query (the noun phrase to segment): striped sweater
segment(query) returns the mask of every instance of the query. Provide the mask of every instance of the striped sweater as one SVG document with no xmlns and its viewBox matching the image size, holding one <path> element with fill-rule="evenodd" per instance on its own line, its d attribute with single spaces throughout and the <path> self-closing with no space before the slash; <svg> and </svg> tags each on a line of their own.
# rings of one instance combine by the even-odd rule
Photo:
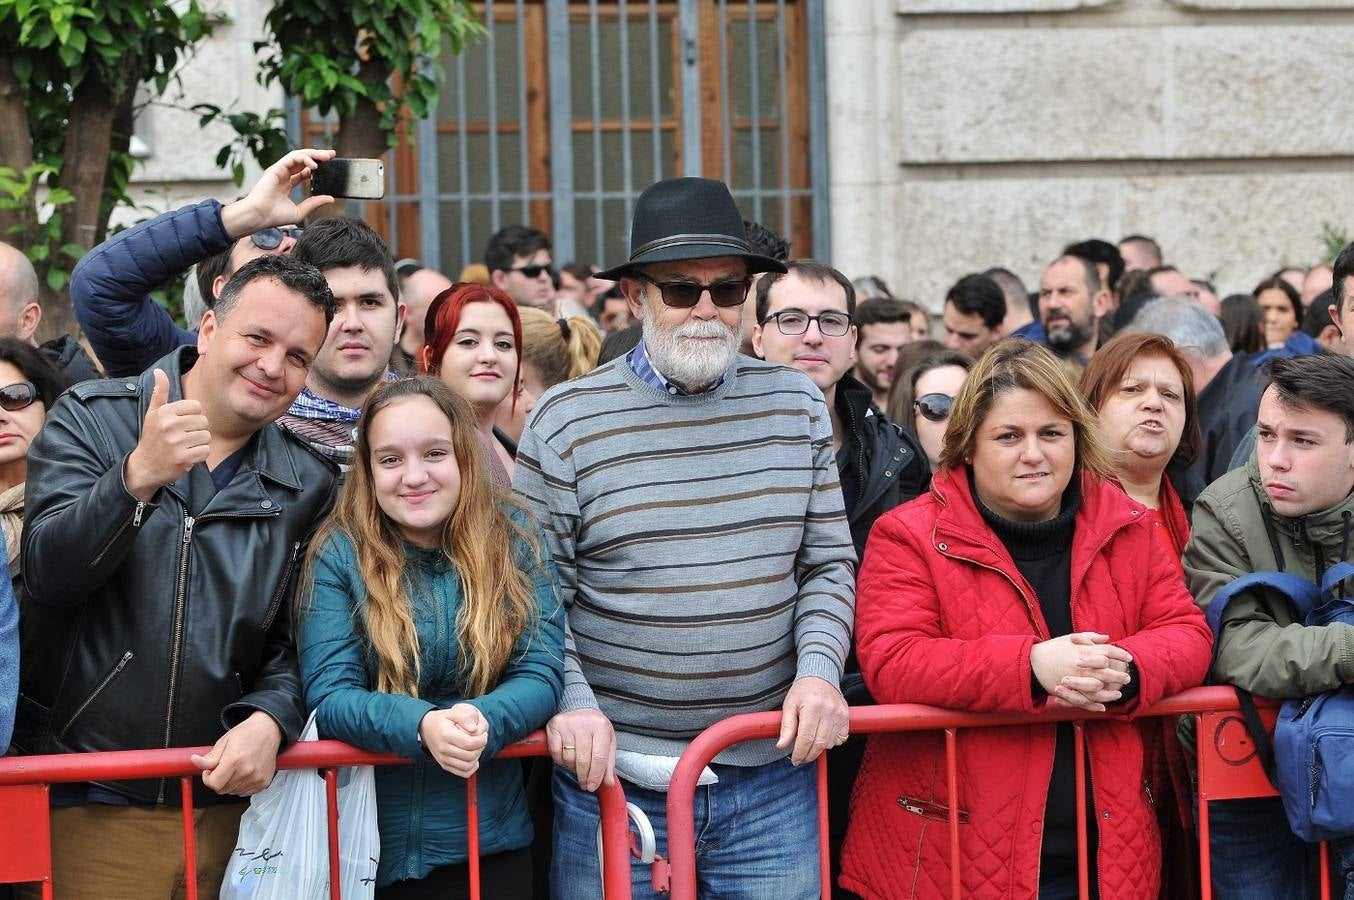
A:
<svg viewBox="0 0 1354 900">
<path fill-rule="evenodd" d="M 838 480 L 829 415 L 820 391 L 800 372 L 740 356 L 720 386 L 704 394 L 675 397 L 643 382 L 622 359 L 548 391 L 538 402 L 520 443 L 514 485 L 536 512 L 555 556 L 567 615 L 565 688 L 560 711 L 597 707 L 612 721 L 622 750 L 677 756 L 700 730 L 732 714 L 778 709 L 795 678 L 815 675 L 837 685 L 849 646 L 854 608 L 854 554 Z M 785 755 L 768 741 L 727 749 L 716 761 L 736 765 L 760 765 Z"/>
</svg>

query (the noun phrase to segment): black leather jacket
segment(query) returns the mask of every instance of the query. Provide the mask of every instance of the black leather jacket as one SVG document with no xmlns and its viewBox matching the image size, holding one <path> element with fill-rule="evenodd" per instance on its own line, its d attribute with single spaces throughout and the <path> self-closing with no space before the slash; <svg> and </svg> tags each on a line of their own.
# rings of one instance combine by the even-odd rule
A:
<svg viewBox="0 0 1354 900">
<path fill-rule="evenodd" d="M 309 538 L 332 505 L 338 469 L 275 425 L 265 427 L 246 445 L 237 473 L 218 493 L 205 466 L 198 466 L 143 504 L 127 491 L 121 475 L 125 458 L 135 447 L 154 383 L 150 373 L 133 378 L 92 381 L 74 387 L 55 404 L 29 455 L 23 552 L 25 591 L 22 604 L 20 698 L 14 745 L 22 753 L 47 753 L 208 745 L 256 710 L 268 712 L 291 743 L 305 722 L 292 633 L 290 603 Z M 107 787 L 139 803 L 179 803 L 178 779 L 116 783 Z M 185 345 L 155 364 L 170 376 L 170 401 L 181 399 L 180 375 L 196 361 L 196 349 Z M 222 802 L 218 796 L 198 783 L 196 802 Z"/>
</svg>

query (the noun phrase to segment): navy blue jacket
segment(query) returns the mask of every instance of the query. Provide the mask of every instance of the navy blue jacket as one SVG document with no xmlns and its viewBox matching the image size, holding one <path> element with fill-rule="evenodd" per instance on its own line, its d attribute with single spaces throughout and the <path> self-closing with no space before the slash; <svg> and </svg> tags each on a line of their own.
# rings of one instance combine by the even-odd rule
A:
<svg viewBox="0 0 1354 900">
<path fill-rule="evenodd" d="M 77 320 L 110 378 L 137 376 L 178 346 L 197 343 L 196 332 L 179 328 L 167 311 L 148 294 L 203 259 L 230 248 L 232 242 L 221 219 L 221 203 L 206 199 L 196 204 L 171 211 L 116 234 L 89 252 L 77 263 L 72 276 L 71 297 Z"/>
</svg>

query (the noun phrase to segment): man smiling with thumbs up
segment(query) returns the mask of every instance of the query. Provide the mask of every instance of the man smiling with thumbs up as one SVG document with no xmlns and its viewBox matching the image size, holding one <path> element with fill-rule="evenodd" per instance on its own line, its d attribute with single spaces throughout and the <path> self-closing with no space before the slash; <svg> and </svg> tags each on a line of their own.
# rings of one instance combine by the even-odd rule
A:
<svg viewBox="0 0 1354 900">
<path fill-rule="evenodd" d="M 311 534 L 333 503 L 338 468 L 274 423 L 299 393 L 334 315 L 334 297 L 318 269 L 289 257 L 271 254 L 248 262 L 235 273 L 202 323 L 195 346 L 180 347 L 137 378 L 83 382 L 56 402 L 30 456 L 24 553 L 26 594 L 21 632 L 21 702 L 13 747 L 24 754 L 210 745 L 193 759 L 203 776 L 194 794 L 199 889 L 216 890 L 235 840 L 243 798 L 270 783 L 278 751 L 296 738 L 305 720 L 292 638 L 291 597 Z M 53 886 L 62 898 L 175 897 L 184 879 L 178 779 L 58 785 L 52 791 Z"/>
</svg>

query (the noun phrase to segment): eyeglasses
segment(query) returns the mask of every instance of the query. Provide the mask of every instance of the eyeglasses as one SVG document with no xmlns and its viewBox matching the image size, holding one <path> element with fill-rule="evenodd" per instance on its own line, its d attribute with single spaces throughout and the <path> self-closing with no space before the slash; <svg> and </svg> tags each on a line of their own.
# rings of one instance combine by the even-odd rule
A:
<svg viewBox="0 0 1354 900">
<path fill-rule="evenodd" d="M 914 405 L 924 418 L 932 422 L 944 422 L 948 417 L 952 408 L 954 398 L 948 395 L 940 393 L 930 393 L 921 396 L 914 401 Z"/>
<path fill-rule="evenodd" d="M 724 280 L 709 284 L 704 284 L 692 281 L 666 282 L 659 282 L 637 271 L 634 277 L 652 284 L 659 289 L 662 301 L 669 308 L 688 309 L 696 306 L 707 290 L 714 305 L 723 308 L 739 307 L 744 301 L 752 281 L 750 276 L 732 280 Z"/>
<path fill-rule="evenodd" d="M 36 387 L 33 383 L 25 381 L 7 385 L 0 388 L 0 408 L 9 411 L 18 411 L 26 408 L 38 399 L 38 392 Z"/>
<path fill-rule="evenodd" d="M 825 337 L 840 337 L 848 333 L 852 323 L 851 315 L 843 312 L 828 311 L 813 316 L 799 310 L 785 310 L 767 316 L 766 321 L 774 320 L 778 329 L 783 335 L 792 336 L 805 334 L 811 322 L 817 322 L 820 333 Z"/>
<path fill-rule="evenodd" d="M 552 264 L 532 264 L 519 267 L 507 269 L 506 272 L 518 272 L 524 275 L 528 279 L 538 279 L 542 273 L 552 274 L 554 270 Z"/>
<path fill-rule="evenodd" d="M 287 236 L 299 241 L 305 229 L 298 227 L 281 228 L 277 227 L 270 227 L 255 232 L 250 235 L 250 239 L 257 248 L 268 251 L 277 249 Z"/>
</svg>

